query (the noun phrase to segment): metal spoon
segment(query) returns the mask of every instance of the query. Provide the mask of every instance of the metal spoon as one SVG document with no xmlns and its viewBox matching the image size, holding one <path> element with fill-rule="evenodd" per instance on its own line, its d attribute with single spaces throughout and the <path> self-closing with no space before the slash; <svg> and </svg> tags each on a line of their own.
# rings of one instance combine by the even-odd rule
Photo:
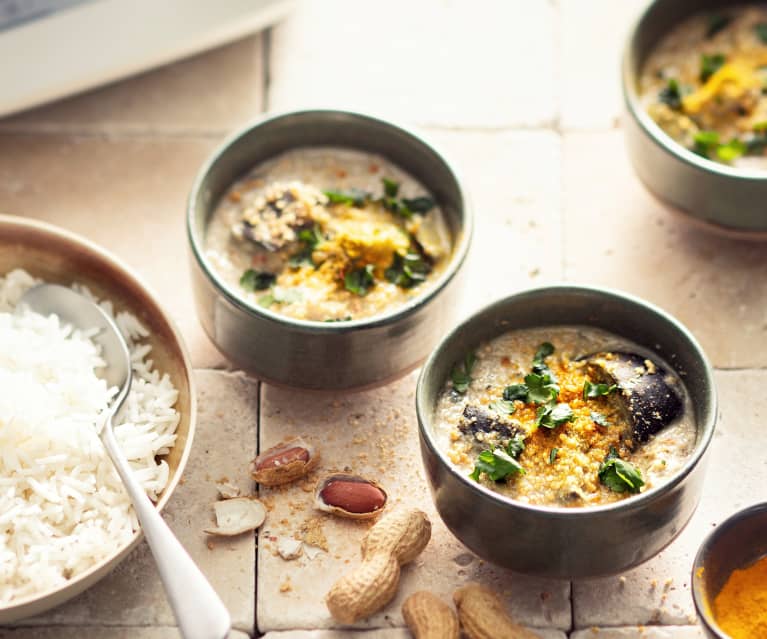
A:
<svg viewBox="0 0 767 639">
<path fill-rule="evenodd" d="M 98 306 L 85 297 L 66 287 L 49 284 L 42 284 L 32 288 L 23 295 L 20 302 L 36 312 L 45 315 L 57 314 L 61 321 L 80 329 L 100 329 L 92 339 L 101 347 L 106 366 L 101 375 L 110 387 L 117 387 L 118 391 L 107 412 L 105 424 L 101 432 L 101 439 L 133 503 L 134 508 L 157 565 L 167 596 L 184 639 L 222 639 L 227 636 L 231 625 L 229 613 L 217 594 L 159 514 L 141 486 L 136 479 L 114 436 L 112 421 L 128 394 L 132 379 L 130 356 L 126 343 L 114 321 Z"/>
</svg>

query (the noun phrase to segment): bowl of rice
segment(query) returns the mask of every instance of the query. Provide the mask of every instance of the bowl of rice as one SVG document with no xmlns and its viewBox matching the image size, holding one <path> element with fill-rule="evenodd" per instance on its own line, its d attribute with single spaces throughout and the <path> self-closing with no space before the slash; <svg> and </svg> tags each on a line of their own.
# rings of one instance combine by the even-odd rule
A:
<svg viewBox="0 0 767 639">
<path fill-rule="evenodd" d="M 0 214 L 0 382 L 4 391 L 0 397 L 0 625 L 40 613 L 79 594 L 110 572 L 142 539 L 132 504 L 99 439 L 102 416 L 113 392 L 99 376 L 100 352 L 87 330 L 74 330 L 54 316 L 42 316 L 18 303 L 25 291 L 42 281 L 69 286 L 94 300 L 115 319 L 128 344 L 135 378 L 126 402 L 115 422 L 115 435 L 145 491 L 161 511 L 178 483 L 192 445 L 196 410 L 192 367 L 179 333 L 147 288 L 125 265 L 85 239 L 44 223 Z"/>
</svg>

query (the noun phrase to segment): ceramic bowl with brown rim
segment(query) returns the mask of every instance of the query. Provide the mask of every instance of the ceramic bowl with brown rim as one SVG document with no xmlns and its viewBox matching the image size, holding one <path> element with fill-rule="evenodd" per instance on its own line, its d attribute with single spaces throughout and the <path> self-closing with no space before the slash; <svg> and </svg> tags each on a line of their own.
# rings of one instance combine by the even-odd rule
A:
<svg viewBox="0 0 767 639">
<path fill-rule="evenodd" d="M 130 269 L 116 258 L 86 239 L 45 223 L 12 216 L 0 215 L 0 276 L 18 267 L 47 282 L 70 285 L 76 282 L 87 286 L 98 298 L 111 300 L 116 311 L 126 311 L 134 315 L 151 332 L 146 341 L 152 346 L 151 355 L 156 369 L 167 374 L 179 394 L 175 407 L 180 417 L 175 444 L 168 454 L 161 457 L 169 466 L 169 478 L 157 504 L 158 510 L 162 510 L 179 482 L 191 450 L 196 417 L 196 402 L 191 363 L 179 332 L 148 289 Z M 85 571 L 77 574 L 61 586 L 0 605 L 0 624 L 35 615 L 61 604 L 90 587 L 116 567 L 141 540 L 141 531 L 136 531 L 128 542 L 111 555 Z"/>
</svg>

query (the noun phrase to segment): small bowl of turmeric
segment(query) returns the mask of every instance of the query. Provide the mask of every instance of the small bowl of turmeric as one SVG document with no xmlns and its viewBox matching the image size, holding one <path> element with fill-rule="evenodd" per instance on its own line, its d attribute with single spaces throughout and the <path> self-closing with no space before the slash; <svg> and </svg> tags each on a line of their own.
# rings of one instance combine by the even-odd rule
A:
<svg viewBox="0 0 767 639">
<path fill-rule="evenodd" d="M 692 577 L 692 590 L 695 607 L 707 636 L 713 639 L 753 639 L 767 637 L 767 501 L 737 512 L 718 526 L 704 541 L 695 559 Z"/>
</svg>

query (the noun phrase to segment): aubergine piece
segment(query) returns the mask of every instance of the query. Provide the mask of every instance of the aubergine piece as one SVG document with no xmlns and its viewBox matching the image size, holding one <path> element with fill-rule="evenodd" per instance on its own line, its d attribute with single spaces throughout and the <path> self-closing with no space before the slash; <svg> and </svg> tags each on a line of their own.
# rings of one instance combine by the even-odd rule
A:
<svg viewBox="0 0 767 639">
<path fill-rule="evenodd" d="M 674 378 L 664 369 L 648 358 L 637 354 L 620 352 L 592 354 L 584 358 L 588 363 L 588 371 L 593 378 L 599 382 L 617 385 L 626 416 L 631 425 L 633 439 L 638 442 L 644 442 L 672 422 L 683 411 L 683 402 L 679 392 L 674 386 Z"/>
<path fill-rule="evenodd" d="M 464 433 L 468 432 L 476 436 L 479 432 L 484 434 L 497 433 L 502 439 L 510 439 L 518 435 L 520 431 L 516 428 L 495 418 L 494 416 L 478 407 L 470 406 L 466 406 L 463 412 L 463 418 L 457 427 Z"/>
</svg>

